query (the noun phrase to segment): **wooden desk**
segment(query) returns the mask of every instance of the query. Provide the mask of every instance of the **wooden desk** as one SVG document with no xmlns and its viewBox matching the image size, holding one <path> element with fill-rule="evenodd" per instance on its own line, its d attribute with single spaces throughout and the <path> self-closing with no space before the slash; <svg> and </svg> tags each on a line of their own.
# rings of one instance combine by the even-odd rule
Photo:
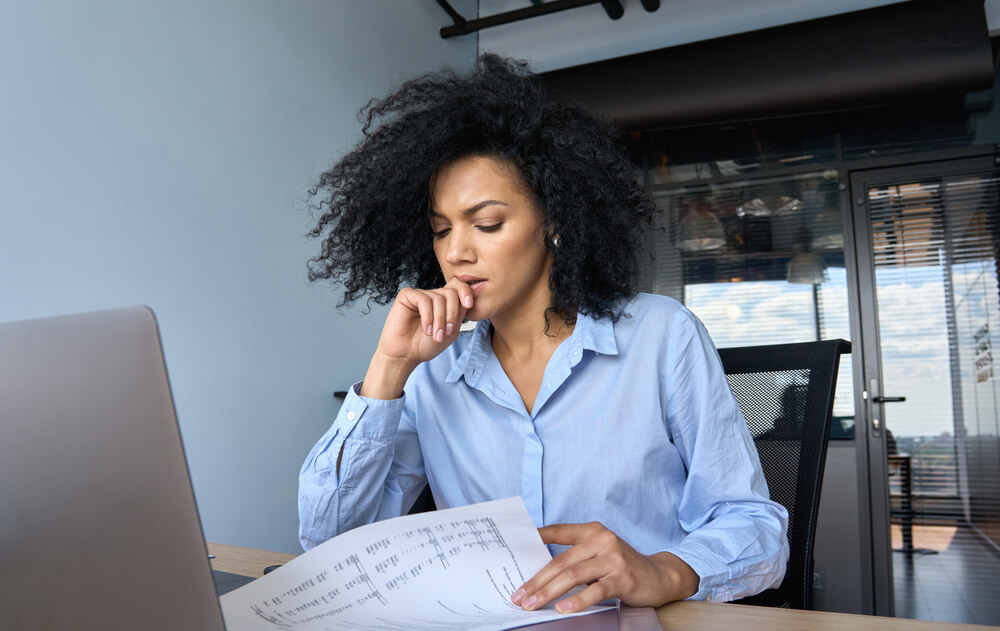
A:
<svg viewBox="0 0 1000 631">
<path fill-rule="evenodd" d="M 997 631 L 998 627 L 921 621 L 907 619 L 760 607 L 722 603 L 685 601 L 666 604 L 656 610 L 661 623 L 666 631 L 703 631 L 707 630 L 762 631 L 978 631 Z"/>
<path fill-rule="evenodd" d="M 719 603 L 685 601 L 667 604 L 657 609 L 659 620 L 666 631 L 929 631 L 997 631 L 1000 627 L 942 623 L 893 618 L 809 611 L 792 610 Z M 214 569 L 241 575 L 259 577 L 267 566 L 282 564 L 294 558 L 294 554 L 263 551 L 221 544 L 208 543 L 209 552 L 217 557 L 211 562 Z"/>
<path fill-rule="evenodd" d="M 216 556 L 211 562 L 212 568 L 216 570 L 244 576 L 251 576 L 256 578 L 262 576 L 266 567 L 283 564 L 295 558 L 298 555 L 286 553 L 271 552 L 217 543 L 207 543 L 209 554 Z"/>
</svg>

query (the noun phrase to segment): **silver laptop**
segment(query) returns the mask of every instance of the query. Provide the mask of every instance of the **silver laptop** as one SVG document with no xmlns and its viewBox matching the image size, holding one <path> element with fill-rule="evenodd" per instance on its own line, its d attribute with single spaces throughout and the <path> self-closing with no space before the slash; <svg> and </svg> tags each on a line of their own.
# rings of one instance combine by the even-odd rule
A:
<svg viewBox="0 0 1000 631">
<path fill-rule="evenodd" d="M 154 315 L 148 308 L 134 308 L 0 324 L 0 630 L 113 631 L 129 629 L 222 631 L 224 627 L 180 438 Z"/>
<path fill-rule="evenodd" d="M 64 631 L 224 631 L 224 626 L 180 437 L 154 315 L 146 306 L 0 324 L 0 630 Z M 652 608 L 625 609 L 535 625 L 531 629 L 593 631 L 662 629 Z"/>
</svg>

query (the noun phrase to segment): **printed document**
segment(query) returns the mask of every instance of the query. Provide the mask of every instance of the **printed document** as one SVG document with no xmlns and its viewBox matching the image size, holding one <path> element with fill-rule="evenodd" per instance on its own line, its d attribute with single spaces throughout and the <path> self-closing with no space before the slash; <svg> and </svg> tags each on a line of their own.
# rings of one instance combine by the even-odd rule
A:
<svg viewBox="0 0 1000 631">
<path fill-rule="evenodd" d="M 333 629 L 361 630 L 496 631 L 609 609 L 595 606 L 579 614 L 558 614 L 552 606 L 526 613 L 510 601 L 511 594 L 552 559 L 520 498 L 514 498 L 400 517 L 356 528 L 329 540 L 274 571 L 220 598 L 228 631 L 322 630 Z"/>
</svg>

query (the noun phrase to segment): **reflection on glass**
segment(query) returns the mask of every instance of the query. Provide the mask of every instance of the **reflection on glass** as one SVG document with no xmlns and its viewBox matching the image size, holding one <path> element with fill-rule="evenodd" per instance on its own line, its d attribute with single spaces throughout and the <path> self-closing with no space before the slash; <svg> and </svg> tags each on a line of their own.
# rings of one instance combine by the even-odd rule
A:
<svg viewBox="0 0 1000 631">
<path fill-rule="evenodd" d="M 824 273 L 826 269 L 826 264 L 823 258 L 811 252 L 801 252 L 794 255 L 788 263 L 787 272 L 787 279 L 789 283 L 796 284 L 820 284 L 824 282 Z"/>
<path fill-rule="evenodd" d="M 794 197 L 783 195 L 778 196 L 760 197 L 752 199 L 737 208 L 737 213 L 741 215 L 748 215 L 756 217 L 768 217 L 774 215 L 786 215 L 802 211 L 804 206 L 802 201 Z"/>
<path fill-rule="evenodd" d="M 684 216 L 679 225 L 677 245 L 681 250 L 690 251 L 701 251 L 717 249 L 725 245 L 725 237 L 722 225 L 718 218 L 706 207 L 695 207 Z"/>
<path fill-rule="evenodd" d="M 650 233 L 655 259 L 650 272 L 652 290 L 679 299 L 703 321 L 719 348 L 784 343 L 850 337 L 837 171 L 822 170 L 785 176 L 672 187 L 655 187 L 651 193 L 661 211 L 656 228 Z M 847 438 L 853 437 L 853 391 L 849 359 L 842 362 L 831 437 Z M 834 223 L 841 243 L 822 240 L 822 255 L 818 252 L 816 227 Z"/>
<path fill-rule="evenodd" d="M 830 206 L 821 211 L 814 220 L 812 230 L 812 249 L 817 250 L 842 250 L 844 245 L 844 237 L 840 207 Z"/>
<path fill-rule="evenodd" d="M 828 115 L 789 119 L 730 123 L 644 132 L 626 137 L 636 163 L 647 165 L 648 182 L 653 185 L 705 182 L 711 180 L 765 174 L 776 169 L 798 168 L 807 165 L 829 164 L 836 160 L 834 118 Z"/>
</svg>

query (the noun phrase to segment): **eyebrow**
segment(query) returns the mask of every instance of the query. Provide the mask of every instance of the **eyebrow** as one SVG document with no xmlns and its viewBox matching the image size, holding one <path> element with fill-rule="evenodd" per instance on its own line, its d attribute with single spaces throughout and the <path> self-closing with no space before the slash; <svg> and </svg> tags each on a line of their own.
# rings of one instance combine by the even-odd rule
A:
<svg viewBox="0 0 1000 631">
<path fill-rule="evenodd" d="M 508 206 L 507 203 L 497 200 L 484 200 L 464 210 L 463 209 L 462 214 L 468 216 L 478 212 L 489 206 L 495 205 Z M 442 217 L 442 215 L 431 208 L 428 214 L 431 217 Z"/>
</svg>

